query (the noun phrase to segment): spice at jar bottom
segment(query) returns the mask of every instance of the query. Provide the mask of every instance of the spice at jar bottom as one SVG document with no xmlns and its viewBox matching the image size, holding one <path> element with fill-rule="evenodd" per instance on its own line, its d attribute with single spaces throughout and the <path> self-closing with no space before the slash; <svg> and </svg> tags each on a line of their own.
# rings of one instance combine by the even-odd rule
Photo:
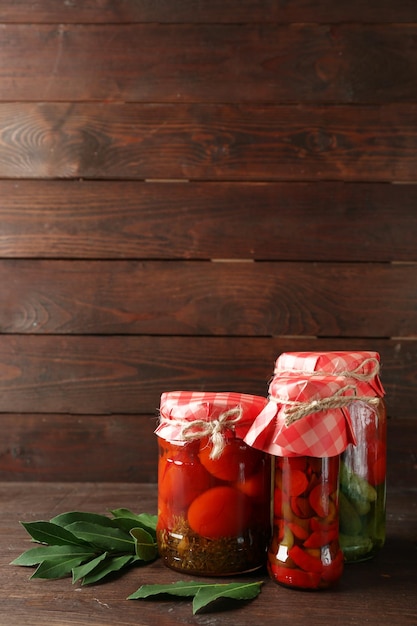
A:
<svg viewBox="0 0 417 626">
<path fill-rule="evenodd" d="M 164 530 L 157 530 L 157 538 L 160 554 L 165 564 L 175 570 L 198 575 L 202 572 L 207 576 L 225 576 L 257 570 L 265 562 L 266 551 L 265 547 L 271 537 L 263 531 L 247 533 L 238 537 L 221 537 L 217 539 L 208 539 L 193 532 L 185 520 L 178 519 L 178 524 L 172 531 Z M 260 554 L 262 561 L 260 565 Z"/>
</svg>

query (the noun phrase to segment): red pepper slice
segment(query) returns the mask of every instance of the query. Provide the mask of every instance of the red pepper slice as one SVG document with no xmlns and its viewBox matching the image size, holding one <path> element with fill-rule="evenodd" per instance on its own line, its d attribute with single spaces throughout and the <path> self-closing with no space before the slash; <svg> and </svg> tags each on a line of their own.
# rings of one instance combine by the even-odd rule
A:
<svg viewBox="0 0 417 626">
<path fill-rule="evenodd" d="M 301 540 L 305 542 L 309 536 L 309 531 L 304 527 L 300 525 L 295 522 L 288 522 L 287 524 L 294 536 Z"/>
<path fill-rule="evenodd" d="M 296 497 L 291 497 L 291 507 L 296 516 L 300 518 L 305 519 L 310 518 L 314 513 L 314 512 L 310 505 L 307 497 L 298 496 Z"/>
<path fill-rule="evenodd" d="M 309 548 L 320 548 L 331 543 L 333 541 L 338 538 L 338 528 L 331 526 L 324 530 L 317 530 L 312 533 L 303 543 L 304 547 Z"/>
<path fill-rule="evenodd" d="M 341 577 L 343 571 L 344 565 L 344 560 L 343 553 L 340 549 L 339 551 L 333 559 L 330 565 L 325 566 L 321 575 L 322 580 L 327 583 L 333 583 Z"/>
<path fill-rule="evenodd" d="M 305 473 L 298 469 L 291 469 L 291 472 L 287 475 L 288 481 L 283 481 L 283 490 L 291 496 L 298 496 L 305 492 L 308 486 L 308 479 Z"/>
<path fill-rule="evenodd" d="M 302 569 L 307 572 L 313 572 L 321 574 L 323 570 L 323 564 L 320 559 L 307 553 L 307 552 L 297 545 L 295 545 L 287 552 L 296 565 Z"/>
<path fill-rule="evenodd" d="M 321 577 L 319 573 L 308 572 L 298 569 L 290 568 L 272 563 L 268 562 L 268 567 L 271 577 L 278 582 L 288 585 L 292 587 L 297 587 L 303 589 L 317 589 L 320 584 Z"/>
<path fill-rule="evenodd" d="M 324 518 L 329 514 L 330 508 L 329 498 L 331 491 L 330 484 L 323 484 L 319 483 L 312 489 L 309 495 L 309 502 L 311 506 L 319 517 Z"/>
</svg>

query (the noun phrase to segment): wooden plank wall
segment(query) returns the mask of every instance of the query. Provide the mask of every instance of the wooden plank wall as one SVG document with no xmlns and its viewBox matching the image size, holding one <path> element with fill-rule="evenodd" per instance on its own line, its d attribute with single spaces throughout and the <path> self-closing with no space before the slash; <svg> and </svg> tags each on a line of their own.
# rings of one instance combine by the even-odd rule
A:
<svg viewBox="0 0 417 626">
<path fill-rule="evenodd" d="M 173 389 L 232 390 L 265 395 L 276 355 L 285 350 L 371 349 L 380 351 L 392 432 L 391 461 L 399 471 L 389 479 L 399 483 L 416 471 L 417 296 L 417 4 L 412 0 L 238 0 L 201 2 L 197 0 L 90 0 L 76 2 L 1 0 L 0 23 L 0 480 L 67 480 L 156 481 L 156 443 L 153 431 L 161 392 Z"/>
</svg>

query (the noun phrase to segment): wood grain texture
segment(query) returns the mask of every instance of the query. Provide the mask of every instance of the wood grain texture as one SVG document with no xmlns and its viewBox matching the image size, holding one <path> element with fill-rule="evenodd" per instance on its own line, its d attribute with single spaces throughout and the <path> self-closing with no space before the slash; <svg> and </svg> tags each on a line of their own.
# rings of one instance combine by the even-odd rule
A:
<svg viewBox="0 0 417 626">
<path fill-rule="evenodd" d="M 389 462 L 395 485 L 407 484 L 415 474 L 415 391 L 417 376 L 417 212 L 417 4 L 412 0 L 325 0 L 201 2 L 197 0 L 3 0 L 0 13 L 0 423 L 4 434 L 0 447 L 0 475 L 7 480 L 147 481 L 156 479 L 154 421 L 161 392 L 171 389 L 232 390 L 265 395 L 276 356 L 282 351 L 371 349 L 381 353 L 390 422 L 408 420 L 389 446 Z M 45 622 L 63 619 L 60 607 Z"/>
<path fill-rule="evenodd" d="M 154 414 L 163 391 L 178 389 L 217 391 L 232 391 L 265 395 L 275 360 L 282 351 L 375 350 L 381 354 L 383 384 L 386 391 L 389 416 L 400 418 L 415 417 L 415 387 L 417 376 L 417 342 L 412 339 L 378 339 L 289 337 L 263 338 L 241 337 L 111 336 L 0 335 L 0 412 L 33 413 L 34 406 L 39 413 L 69 413 L 77 415 L 122 414 Z"/>
<path fill-rule="evenodd" d="M 206 25 L 180 24 L 112 24 L 98 25 L 40 24 L 34 29 L 31 24 L 4 24 L 2 30 L 2 53 L 0 57 L 0 101 L 72 101 L 248 103 L 378 103 L 415 102 L 417 98 L 417 24 L 340 24 L 210 24 Z"/>
<path fill-rule="evenodd" d="M 52 626 L 132 626 L 142 626 L 190 624 L 207 624 L 229 626 L 276 625 L 278 609 L 281 623 L 296 626 L 322 626 L 324 614 L 333 624 L 341 621 L 346 614 L 351 626 L 362 626 L 365 615 L 367 626 L 414 626 L 416 622 L 415 590 L 416 570 L 415 548 L 417 513 L 415 488 L 390 489 L 388 495 L 387 543 L 378 558 L 346 568 L 338 588 L 323 593 L 311 594 L 285 589 L 272 582 L 263 570 L 244 576 L 244 581 L 263 581 L 261 593 L 253 602 L 215 606 L 210 612 L 192 616 L 191 599 L 170 598 L 144 601 L 126 601 L 127 597 L 144 584 L 168 584 L 184 579 L 184 575 L 171 571 L 158 560 L 144 567 L 134 568 L 119 577 L 104 584 L 81 587 L 71 584 L 71 579 L 53 580 L 28 580 L 32 571 L 25 568 L 7 565 L 29 547 L 28 535 L 18 521 L 47 520 L 65 511 L 78 510 L 106 514 L 108 510 L 123 507 L 139 512 L 156 512 L 156 486 L 151 484 L 41 483 L 26 484 L 18 483 L 0 483 L 2 502 L 0 513 L 0 557 L 3 565 L 0 571 L 0 619 L 10 626 L 32 626 L 37 623 Z M 221 577 L 217 582 L 232 582 Z M 214 579 L 201 578 L 208 583 Z"/>
<path fill-rule="evenodd" d="M 367 106 L 304 106 L 144 104 L 73 104 L 51 103 L 35 104 L 21 103 L 13 104 L 1 103 L 0 108 L 0 177 L 20 178 L 165 179 L 236 180 L 338 180 L 362 182 L 415 181 L 417 173 L 417 105 Z"/>
<path fill-rule="evenodd" d="M 276 0 L 230 0 L 226 3 L 221 0 L 212 0 L 208 3 L 203 3 L 199 0 L 165 0 L 161 1 L 149 0 L 84 0 L 80 2 L 56 2 L 56 0 L 43 0 L 39 2 L 24 0 L 2 0 L 1 22 L 58 23 L 109 23 L 155 22 L 170 23 L 184 22 L 189 23 L 241 23 L 250 22 L 269 23 L 273 21 L 282 23 L 291 22 L 372 22 L 417 22 L 416 9 L 413 0 L 338 0 L 298 0 L 294 2 L 276 2 Z"/>
<path fill-rule="evenodd" d="M 417 186 L 356 183 L 189 183 L 185 184 L 118 181 L 94 181 L 0 180 L 0 254 L 1 258 L 180 259 L 208 259 L 215 258 L 302 261 L 358 261 L 377 262 L 417 260 Z"/>
<path fill-rule="evenodd" d="M 369 264 L 280 262 L 244 262 L 84 261 L 38 261 L 2 260 L 0 264 L 0 281 L 4 300 L 0 312 L 0 331 L 5 333 L 114 334 L 260 336 L 378 337 L 415 337 L 417 333 L 417 264 Z"/>
<path fill-rule="evenodd" d="M 156 410 L 153 415 L 88 415 L 20 414 L 12 413 L 0 415 L 0 425 L 3 435 L 0 444 L 0 480 L 16 480 L 122 482 L 157 482 L 157 439 L 153 432 L 157 423 Z"/>
<path fill-rule="evenodd" d="M 158 440 L 154 432 L 157 422 L 158 411 L 156 409 L 152 415 L 85 415 L 4 413 L 0 415 L 0 427 L 2 431 L 0 442 L 0 481 L 71 481 L 155 483 L 157 479 Z M 406 487 L 414 485 L 416 476 L 415 425 L 414 416 L 407 419 L 393 417 L 388 420 L 388 442 L 387 477 L 388 487 Z"/>
</svg>

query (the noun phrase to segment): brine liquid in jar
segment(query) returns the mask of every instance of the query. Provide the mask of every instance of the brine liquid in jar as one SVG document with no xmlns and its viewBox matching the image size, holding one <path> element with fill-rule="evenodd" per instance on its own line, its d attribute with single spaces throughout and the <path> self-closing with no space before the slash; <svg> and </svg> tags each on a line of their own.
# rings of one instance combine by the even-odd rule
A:
<svg viewBox="0 0 417 626">
<path fill-rule="evenodd" d="M 338 490 L 339 456 L 320 458 L 305 456 L 276 457 L 275 462 L 273 497 L 273 529 L 272 540 L 268 550 L 267 567 L 271 578 L 281 585 L 294 588 L 315 590 L 329 587 L 337 583 L 343 573 L 343 554 L 339 545 L 338 516 Z"/>
<path fill-rule="evenodd" d="M 228 436 L 223 450 L 219 458 L 212 458 L 212 444 L 208 436 L 189 442 L 174 443 L 159 438 L 158 505 L 157 537 L 159 553 L 165 565 L 175 570 L 193 574 L 210 576 L 231 575 L 256 570 L 265 564 L 267 548 L 270 536 L 271 459 L 269 455 L 252 448 L 236 437 Z"/>
<path fill-rule="evenodd" d="M 382 548 L 385 542 L 386 502 L 386 407 L 385 402 L 381 397 L 377 406 L 373 407 L 359 401 L 353 402 L 348 407 L 356 437 L 356 446 L 351 445 L 342 453 L 340 475 L 340 540 L 346 561 L 351 562 L 370 559 Z"/>
</svg>

